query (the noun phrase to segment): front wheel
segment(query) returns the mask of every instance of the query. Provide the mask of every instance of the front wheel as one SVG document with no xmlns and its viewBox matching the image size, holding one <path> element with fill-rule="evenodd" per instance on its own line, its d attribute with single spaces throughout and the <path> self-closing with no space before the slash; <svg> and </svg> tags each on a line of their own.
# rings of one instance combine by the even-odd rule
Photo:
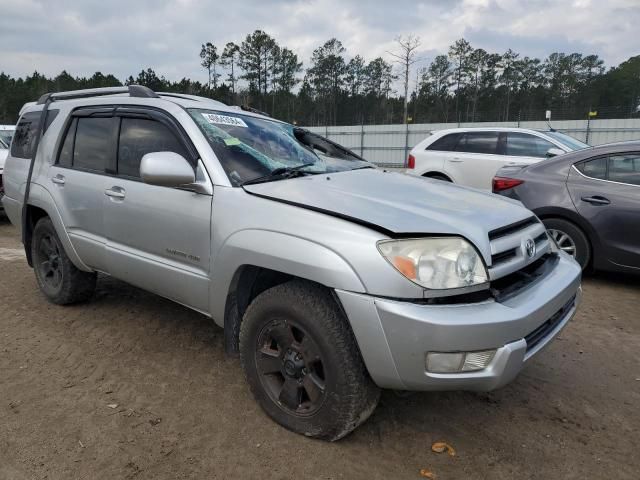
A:
<svg viewBox="0 0 640 480">
<path fill-rule="evenodd" d="M 331 441 L 342 438 L 367 419 L 376 407 L 379 397 L 379 389 L 370 378 L 362 359 L 352 331 L 335 301 L 326 289 L 315 284 L 299 281 L 292 281 L 269 289 L 255 298 L 245 313 L 240 332 L 240 356 L 247 380 L 254 396 L 266 413 L 285 428 L 304 435 Z"/>
</svg>

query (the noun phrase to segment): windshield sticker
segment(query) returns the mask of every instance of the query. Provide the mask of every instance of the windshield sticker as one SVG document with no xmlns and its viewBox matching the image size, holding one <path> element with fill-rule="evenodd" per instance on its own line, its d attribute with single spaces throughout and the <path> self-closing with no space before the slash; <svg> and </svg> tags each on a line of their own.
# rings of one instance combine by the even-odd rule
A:
<svg viewBox="0 0 640 480">
<path fill-rule="evenodd" d="M 228 146 L 240 145 L 242 142 L 237 138 L 233 137 L 229 137 L 224 139 L 225 144 Z"/>
<path fill-rule="evenodd" d="M 216 114 L 202 113 L 203 116 L 209 123 L 214 124 L 233 126 L 239 127 L 248 128 L 248 126 L 241 118 L 230 116 Z"/>
</svg>

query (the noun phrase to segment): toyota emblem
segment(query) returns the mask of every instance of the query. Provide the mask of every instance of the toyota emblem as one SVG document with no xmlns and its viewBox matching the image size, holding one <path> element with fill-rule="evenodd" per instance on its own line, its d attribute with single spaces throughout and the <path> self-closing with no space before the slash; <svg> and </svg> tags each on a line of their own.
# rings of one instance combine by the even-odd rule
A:
<svg viewBox="0 0 640 480">
<path fill-rule="evenodd" d="M 525 244 L 525 249 L 528 256 L 530 258 L 534 257 L 536 253 L 536 245 L 533 239 L 527 239 L 526 243 Z"/>
</svg>

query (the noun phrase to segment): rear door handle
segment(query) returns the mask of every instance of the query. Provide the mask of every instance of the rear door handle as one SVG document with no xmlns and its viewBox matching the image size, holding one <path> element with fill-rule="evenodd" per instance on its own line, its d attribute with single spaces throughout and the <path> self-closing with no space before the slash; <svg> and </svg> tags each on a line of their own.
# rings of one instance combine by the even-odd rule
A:
<svg viewBox="0 0 640 480">
<path fill-rule="evenodd" d="M 609 205 L 610 201 L 606 198 L 601 196 L 593 196 L 589 197 L 582 197 L 581 200 L 585 202 L 589 203 L 593 205 Z"/>
<path fill-rule="evenodd" d="M 108 196 L 117 199 L 124 199 L 126 195 L 124 189 L 120 187 L 115 186 L 110 189 L 106 189 L 104 193 Z"/>
<path fill-rule="evenodd" d="M 64 185 L 66 180 L 64 176 L 60 174 L 55 175 L 57 176 L 52 177 L 52 182 L 59 185 Z"/>
<path fill-rule="evenodd" d="M 452 159 L 449 159 L 450 162 L 455 163 L 462 163 L 464 160 L 456 157 Z"/>
</svg>

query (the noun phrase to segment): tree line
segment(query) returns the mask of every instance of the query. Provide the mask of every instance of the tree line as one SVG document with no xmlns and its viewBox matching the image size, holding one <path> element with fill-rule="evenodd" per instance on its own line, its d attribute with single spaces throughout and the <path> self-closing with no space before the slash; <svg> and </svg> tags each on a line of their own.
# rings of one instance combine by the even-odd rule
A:
<svg viewBox="0 0 640 480">
<path fill-rule="evenodd" d="M 256 108 L 277 118 L 303 125 L 328 125 L 494 121 L 543 120 L 545 110 L 551 110 L 553 118 L 586 118 L 590 112 L 597 112 L 597 118 L 627 117 L 636 115 L 640 99 L 640 55 L 632 57 L 619 65 L 606 69 L 603 60 L 594 54 L 556 52 L 543 59 L 522 56 L 509 48 L 504 54 L 473 47 L 466 39 L 457 40 L 446 52 L 429 60 L 420 57 L 421 39 L 412 35 L 396 38 L 395 49 L 382 56 L 368 60 L 358 54 L 350 55 L 338 39 L 332 38 L 315 49 L 306 66 L 293 50 L 280 44 L 265 31 L 256 30 L 239 43 L 230 42 L 222 46 L 208 42 L 202 45 L 199 54 L 200 64 L 207 74 L 205 83 L 186 78 L 172 82 L 149 68 L 122 81 L 111 74 L 96 73 L 90 77 L 75 77 L 64 71 L 51 79 L 36 72 L 23 78 L 15 78 L 0 72 L 0 123 L 14 123 L 22 104 L 36 99 L 45 92 L 137 84 L 145 85 L 157 91 L 186 93 L 214 98 L 228 104 L 242 104 Z"/>
</svg>

